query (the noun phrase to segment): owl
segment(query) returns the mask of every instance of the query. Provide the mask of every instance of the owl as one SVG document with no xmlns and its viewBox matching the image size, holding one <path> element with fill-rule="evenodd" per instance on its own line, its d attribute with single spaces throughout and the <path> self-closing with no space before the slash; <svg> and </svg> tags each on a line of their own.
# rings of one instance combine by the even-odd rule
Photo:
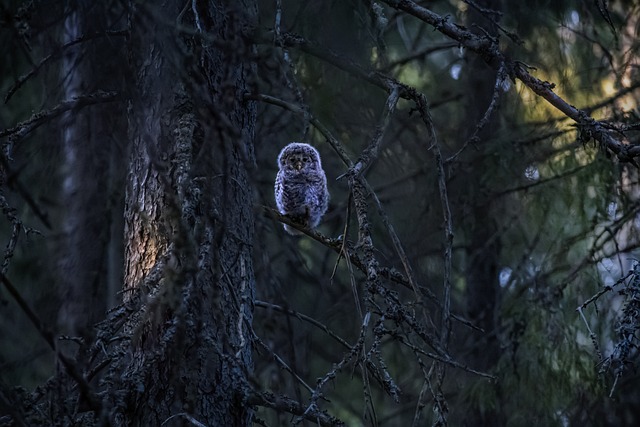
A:
<svg viewBox="0 0 640 427">
<path fill-rule="evenodd" d="M 293 142 L 283 148 L 278 157 L 278 171 L 275 183 L 275 198 L 277 207 L 280 213 L 287 215 L 293 220 L 309 228 L 315 228 L 319 223 L 328 206 L 329 196 L 325 173 L 322 168 L 320 156 L 317 150 L 309 144 Z M 301 233 L 285 224 L 284 229 L 290 234 L 295 235 Z"/>
</svg>

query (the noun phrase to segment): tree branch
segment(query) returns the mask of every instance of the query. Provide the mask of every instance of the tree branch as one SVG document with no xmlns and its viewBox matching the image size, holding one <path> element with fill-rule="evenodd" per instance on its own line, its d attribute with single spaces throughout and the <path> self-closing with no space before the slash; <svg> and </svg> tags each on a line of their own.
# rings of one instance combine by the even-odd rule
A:
<svg viewBox="0 0 640 427">
<path fill-rule="evenodd" d="M 75 361 L 68 358 L 57 349 L 54 340 L 54 335 L 38 317 L 30 306 L 22 297 L 10 280 L 4 275 L 0 275 L 0 280 L 11 295 L 47 343 L 69 375 L 78 385 L 80 391 L 80 395 L 97 414 L 101 414 L 102 404 L 99 398 L 91 389 L 91 387 L 85 378 L 79 370 Z"/>
<path fill-rule="evenodd" d="M 0 153 L 0 165 L 5 175 L 4 179 L 8 187 L 14 189 L 26 202 L 36 216 L 48 229 L 52 229 L 47 213 L 42 211 L 28 190 L 20 181 L 17 176 L 17 173 L 12 171 L 9 162 L 4 153 Z M 3 201 L 2 205 L 3 209 L 6 204 Z"/>
<path fill-rule="evenodd" d="M 305 407 L 295 400 L 284 396 L 278 396 L 269 392 L 251 392 L 247 399 L 248 404 L 254 406 L 260 406 L 265 407 L 299 416 L 322 426 L 330 427 L 337 426 L 345 426 L 344 422 L 326 413 L 326 411 L 321 411 L 317 409 L 313 410 L 309 410 L 309 408 Z"/>
<path fill-rule="evenodd" d="M 98 91 L 91 94 L 74 97 L 68 100 L 64 100 L 50 110 L 44 110 L 32 115 L 32 117 L 22 122 L 11 128 L 0 130 L 0 138 L 10 136 L 10 143 L 14 143 L 25 136 L 44 123 L 58 116 L 67 111 L 74 109 L 79 109 L 89 105 L 117 100 L 118 92 L 110 92 Z"/>
<path fill-rule="evenodd" d="M 450 38 L 457 41 L 463 46 L 481 56 L 487 64 L 497 70 L 504 65 L 510 76 L 521 81 L 530 89 L 568 117 L 575 121 L 583 131 L 586 138 L 594 138 L 618 157 L 621 162 L 630 162 L 637 166 L 634 158 L 640 156 L 640 145 L 628 145 L 614 138 L 602 124 L 591 117 L 586 111 L 578 109 L 553 92 L 554 84 L 542 81 L 531 75 L 522 63 L 510 59 L 501 52 L 497 39 L 486 36 L 481 37 L 437 14 L 409 0 L 381 0 L 391 7 L 405 12 L 431 25 L 438 31 Z"/>
<path fill-rule="evenodd" d="M 19 88 L 29 79 L 37 74 L 43 66 L 51 60 L 60 57 L 66 49 L 80 43 L 97 38 L 110 36 L 115 37 L 126 37 L 129 31 L 121 30 L 119 31 L 109 31 L 85 34 L 56 48 L 55 50 L 44 58 L 37 64 L 26 74 L 18 78 L 14 84 L 10 88 L 4 98 L 5 105 Z"/>
</svg>

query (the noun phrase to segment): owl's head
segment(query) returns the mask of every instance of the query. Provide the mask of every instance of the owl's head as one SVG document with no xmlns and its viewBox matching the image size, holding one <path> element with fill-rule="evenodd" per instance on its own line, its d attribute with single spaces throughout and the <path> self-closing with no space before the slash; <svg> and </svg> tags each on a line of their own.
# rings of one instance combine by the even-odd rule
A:
<svg viewBox="0 0 640 427">
<path fill-rule="evenodd" d="M 280 169 L 292 172 L 298 172 L 312 170 L 321 170 L 321 162 L 319 153 L 314 147 L 305 143 L 292 142 L 283 148 L 278 157 L 278 164 Z"/>
</svg>

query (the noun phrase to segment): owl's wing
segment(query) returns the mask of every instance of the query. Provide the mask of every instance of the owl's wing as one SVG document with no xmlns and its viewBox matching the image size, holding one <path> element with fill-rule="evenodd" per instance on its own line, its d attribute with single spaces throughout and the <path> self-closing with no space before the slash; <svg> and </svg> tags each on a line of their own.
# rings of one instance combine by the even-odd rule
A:
<svg viewBox="0 0 640 427">
<path fill-rule="evenodd" d="M 282 190 L 282 176 L 280 171 L 279 170 L 276 176 L 274 188 L 274 194 L 276 202 L 276 204 L 280 210 L 280 201 Z"/>
<path fill-rule="evenodd" d="M 276 176 L 275 182 L 274 191 L 276 195 L 281 191 L 281 174 L 279 171 Z"/>
<path fill-rule="evenodd" d="M 319 191 L 318 202 L 320 214 L 320 216 L 324 215 L 328 207 L 329 197 L 329 195 L 328 190 L 326 185 L 326 181 L 324 181 L 322 186 L 321 187 L 321 191 Z"/>
</svg>

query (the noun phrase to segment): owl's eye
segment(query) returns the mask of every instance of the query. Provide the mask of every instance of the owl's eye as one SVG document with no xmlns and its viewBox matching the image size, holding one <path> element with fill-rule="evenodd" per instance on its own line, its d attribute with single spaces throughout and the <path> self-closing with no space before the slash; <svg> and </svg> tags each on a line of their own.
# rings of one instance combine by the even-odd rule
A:
<svg viewBox="0 0 640 427">
<path fill-rule="evenodd" d="M 310 161 L 309 157 L 304 156 L 302 160 L 304 160 L 302 161 L 306 163 Z"/>
</svg>

